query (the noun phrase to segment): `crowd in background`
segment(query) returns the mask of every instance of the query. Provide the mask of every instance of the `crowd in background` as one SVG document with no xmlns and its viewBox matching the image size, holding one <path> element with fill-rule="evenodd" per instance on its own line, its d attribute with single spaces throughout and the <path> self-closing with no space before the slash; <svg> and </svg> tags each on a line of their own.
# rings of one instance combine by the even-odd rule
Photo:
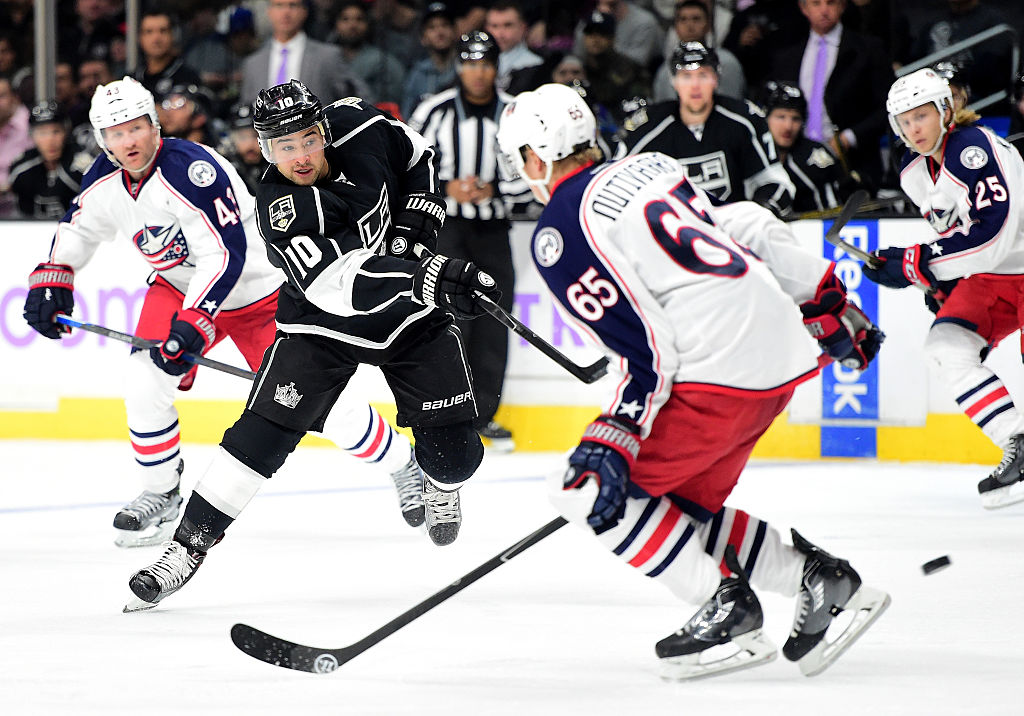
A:
<svg viewBox="0 0 1024 716">
<path fill-rule="evenodd" d="M 897 68 L 1004 21 L 1023 31 L 1022 22 L 993 0 L 949 0 L 924 4 L 925 19 L 911 23 L 903 4 L 885 0 L 589 0 L 554 3 L 549 0 L 448 0 L 265 0 L 143 3 L 139 26 L 139 66 L 128 67 L 124 3 L 119 0 L 80 0 L 59 3 L 55 97 L 35 98 L 32 73 L 34 8 L 31 0 L 0 0 L 0 216 L 56 217 L 67 203 L 61 195 L 97 152 L 88 121 L 89 102 L 96 85 L 130 74 L 155 94 L 164 135 L 188 138 L 220 149 L 255 183 L 262 165 L 248 110 L 256 89 L 272 81 L 276 55 L 254 71 L 262 52 L 270 55 L 298 33 L 306 53 L 320 52 L 317 78 L 301 78 L 328 100 L 355 93 L 406 121 L 424 99 L 456 84 L 456 44 L 463 33 L 486 30 L 499 47 L 496 87 L 511 95 L 552 81 L 575 85 L 593 106 L 608 144 L 614 143 L 646 107 L 661 101 L 677 101 L 672 56 L 680 42 L 699 41 L 716 50 L 719 95 L 763 104 L 769 83 L 785 81 L 800 89 L 810 105 L 802 119 L 807 133 L 838 157 L 861 163 L 859 181 L 873 191 L 897 185 L 884 151 L 889 142 L 883 99 Z M 973 100 L 1005 89 L 1011 97 L 981 110 L 1002 135 L 1024 131 L 1024 82 L 1010 83 L 1011 39 L 1003 36 L 958 54 L 953 61 Z M 857 38 L 857 62 L 846 66 L 845 44 L 819 48 L 835 73 L 828 90 L 839 99 L 812 95 L 815 79 L 807 72 L 809 9 L 822 4 L 840 7 L 843 38 Z M 18 205 L 10 184 L 33 167 L 57 197 Z"/>
</svg>

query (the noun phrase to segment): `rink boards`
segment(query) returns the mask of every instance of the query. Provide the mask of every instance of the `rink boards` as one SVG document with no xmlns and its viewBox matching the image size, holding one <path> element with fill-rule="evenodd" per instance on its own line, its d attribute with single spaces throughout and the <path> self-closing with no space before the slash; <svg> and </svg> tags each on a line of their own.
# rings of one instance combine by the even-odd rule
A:
<svg viewBox="0 0 1024 716">
<path fill-rule="evenodd" d="M 1001 455 L 957 408 L 924 359 L 922 346 L 931 318 L 917 289 L 882 290 L 862 277 L 859 263 L 822 240 L 831 222 L 807 221 L 793 225 L 802 244 L 839 262 L 838 273 L 851 292 L 888 335 L 879 359 L 863 374 L 832 364 L 820 377 L 801 386 L 790 407 L 759 444 L 754 456 L 773 458 L 877 457 L 881 459 L 996 462 Z M 25 324 L 21 314 L 29 271 L 46 256 L 54 225 L 47 222 L 1 222 L 9 257 L 0 267 L 0 438 L 117 439 L 126 436 L 118 365 L 128 355 L 125 344 L 80 332 L 57 343 L 39 336 Z M 557 450 L 571 447 L 613 387 L 609 378 L 588 387 L 576 381 L 519 338 L 512 337 L 501 421 L 514 431 L 520 450 Z M 148 269 L 125 236 L 102 247 L 90 264 L 76 276 L 76 319 L 131 333 L 142 302 Z M 561 319 L 529 260 L 531 224 L 517 223 L 511 233 L 516 272 L 516 316 L 580 364 L 598 358 Z M 239 415 L 249 388 L 246 380 L 202 369 L 193 389 L 178 400 L 183 440 L 215 443 Z M 922 219 L 852 221 L 842 232 L 843 239 L 868 250 L 887 245 L 908 245 L 928 240 L 933 234 Z M 1024 395 L 1024 381 L 1019 338 L 1015 333 L 993 352 L 988 363 L 1003 377 L 1012 395 Z M 390 417 L 395 413 L 390 394 L 376 369 L 360 369 L 350 387 Z M 238 352 L 226 341 L 209 354 L 214 359 L 245 366 Z"/>
</svg>

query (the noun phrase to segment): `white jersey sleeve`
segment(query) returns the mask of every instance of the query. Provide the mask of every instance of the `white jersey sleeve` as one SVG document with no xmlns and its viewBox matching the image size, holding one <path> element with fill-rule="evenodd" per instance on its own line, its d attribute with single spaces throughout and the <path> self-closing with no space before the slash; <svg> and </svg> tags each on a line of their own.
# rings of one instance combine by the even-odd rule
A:
<svg viewBox="0 0 1024 716">
<path fill-rule="evenodd" d="M 114 240 L 118 232 L 118 227 L 113 215 L 104 208 L 106 194 L 120 186 L 120 171 L 101 154 L 94 162 L 83 178 L 81 189 L 65 215 L 58 224 L 51 247 L 49 262 L 70 265 L 77 273 L 87 264 L 101 243 Z"/>
</svg>

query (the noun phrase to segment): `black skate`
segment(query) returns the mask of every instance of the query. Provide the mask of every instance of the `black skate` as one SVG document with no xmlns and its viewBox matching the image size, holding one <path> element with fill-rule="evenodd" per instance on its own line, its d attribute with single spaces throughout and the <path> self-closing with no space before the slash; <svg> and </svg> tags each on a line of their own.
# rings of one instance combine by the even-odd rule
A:
<svg viewBox="0 0 1024 716">
<path fill-rule="evenodd" d="M 417 527 L 423 524 L 425 520 L 425 510 L 423 500 L 423 474 L 415 458 L 415 453 L 411 452 L 409 462 L 397 471 L 391 474 L 398 494 L 399 502 L 403 517 L 410 526 Z"/>
<path fill-rule="evenodd" d="M 162 493 L 145 491 L 121 509 L 114 518 L 113 525 L 116 530 L 115 545 L 124 548 L 147 546 L 161 543 L 172 535 L 182 501 L 178 484 L 172 490 Z M 183 471 L 183 460 L 179 460 L 177 471 L 179 479 Z"/>
<path fill-rule="evenodd" d="M 737 561 L 734 548 L 730 544 L 726 552 L 726 563 L 735 575 L 723 579 L 715 594 L 680 630 L 656 643 L 656 653 L 662 663 L 661 676 L 667 680 L 690 680 L 742 670 L 773 661 L 777 654 L 777 647 L 762 634 L 763 612 L 760 604 Z"/>
<path fill-rule="evenodd" d="M 846 560 L 840 560 L 810 543 L 795 530 L 791 530 L 793 545 L 800 552 L 806 555 L 800 592 L 797 596 L 797 606 L 792 632 L 783 647 L 783 654 L 788 660 L 797 662 L 804 676 L 814 676 L 828 668 L 888 607 L 891 600 L 888 594 L 863 585 L 859 575 Z M 842 629 L 837 621 L 831 639 L 827 633 L 841 612 L 848 612 L 852 617 Z"/>
<path fill-rule="evenodd" d="M 439 490 L 429 478 L 423 477 L 423 499 L 425 507 L 425 518 L 428 534 L 435 545 L 444 546 L 452 543 L 457 538 L 462 519 L 459 494 L 457 489 L 449 491 Z"/>
<path fill-rule="evenodd" d="M 479 435 L 487 441 L 487 445 L 495 452 L 500 453 L 506 453 L 515 451 L 515 444 L 511 432 L 495 421 L 491 420 L 482 428 L 477 431 Z"/>
<path fill-rule="evenodd" d="M 124 607 L 123 611 L 127 613 L 150 609 L 156 606 L 163 599 L 177 591 L 190 580 L 205 559 L 206 552 L 188 548 L 180 542 L 173 540 L 164 543 L 165 552 L 155 563 L 138 571 L 130 578 L 129 586 L 136 598 Z"/>
<path fill-rule="evenodd" d="M 996 509 L 1024 500 L 1024 434 L 1013 435 L 1005 448 L 1002 461 L 989 476 L 978 483 L 978 489 L 983 507 L 987 509 Z"/>
</svg>

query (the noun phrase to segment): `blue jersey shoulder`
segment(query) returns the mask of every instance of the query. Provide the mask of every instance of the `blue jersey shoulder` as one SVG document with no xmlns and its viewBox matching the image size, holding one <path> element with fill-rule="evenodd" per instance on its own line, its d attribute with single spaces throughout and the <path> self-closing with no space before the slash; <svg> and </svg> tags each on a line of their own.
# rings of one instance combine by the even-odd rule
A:
<svg viewBox="0 0 1024 716">
<path fill-rule="evenodd" d="M 157 159 L 157 166 L 171 186 L 201 208 L 206 209 L 215 196 L 224 196 L 226 189 L 230 188 L 231 182 L 224 169 L 207 147 L 190 141 L 167 137 Z"/>
<path fill-rule="evenodd" d="M 113 172 L 119 171 L 119 168 L 113 164 L 105 154 L 101 153 L 94 161 L 83 177 L 81 185 L 81 191 L 83 191 L 100 179 L 107 176 Z"/>
<path fill-rule="evenodd" d="M 944 163 L 947 169 L 960 178 L 970 178 L 991 163 L 998 171 L 998 165 L 995 159 L 991 140 L 984 130 L 975 126 L 970 126 L 957 129 L 951 132 L 945 146 Z"/>
</svg>

